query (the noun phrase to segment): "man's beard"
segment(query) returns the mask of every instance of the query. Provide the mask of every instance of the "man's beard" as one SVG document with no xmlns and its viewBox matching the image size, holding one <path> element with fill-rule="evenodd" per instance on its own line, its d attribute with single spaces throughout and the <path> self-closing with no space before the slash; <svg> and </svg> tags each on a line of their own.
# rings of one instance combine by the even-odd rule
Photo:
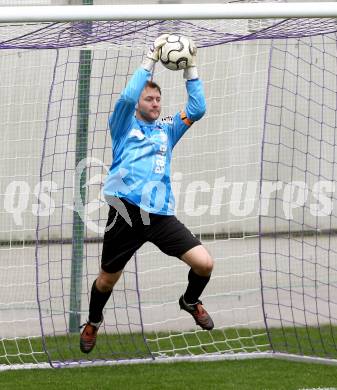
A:
<svg viewBox="0 0 337 390">
<path fill-rule="evenodd" d="M 141 111 L 143 110 L 138 110 L 138 111 L 142 118 L 144 118 L 146 121 L 151 122 L 157 120 L 160 114 L 160 112 L 159 110 L 147 112 Z M 151 112 L 153 114 L 155 114 L 155 118 L 151 116 Z"/>
</svg>

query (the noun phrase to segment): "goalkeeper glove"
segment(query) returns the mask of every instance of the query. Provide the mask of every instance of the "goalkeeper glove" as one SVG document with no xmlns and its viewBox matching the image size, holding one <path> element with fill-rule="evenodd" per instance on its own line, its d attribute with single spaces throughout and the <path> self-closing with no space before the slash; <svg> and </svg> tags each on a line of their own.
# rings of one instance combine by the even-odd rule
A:
<svg viewBox="0 0 337 390">
<path fill-rule="evenodd" d="M 159 51 L 162 46 L 166 43 L 166 38 L 170 35 L 168 34 L 163 34 L 156 38 L 156 39 L 153 44 L 150 48 L 147 54 L 142 63 L 142 67 L 147 70 L 151 71 L 154 65 L 159 59 Z"/>
<path fill-rule="evenodd" d="M 183 77 L 188 80 L 196 79 L 198 78 L 198 74 L 196 64 L 196 58 L 197 48 L 195 44 L 192 39 L 189 39 L 189 42 L 190 50 L 192 54 L 192 58 L 188 65 L 184 70 Z"/>
</svg>

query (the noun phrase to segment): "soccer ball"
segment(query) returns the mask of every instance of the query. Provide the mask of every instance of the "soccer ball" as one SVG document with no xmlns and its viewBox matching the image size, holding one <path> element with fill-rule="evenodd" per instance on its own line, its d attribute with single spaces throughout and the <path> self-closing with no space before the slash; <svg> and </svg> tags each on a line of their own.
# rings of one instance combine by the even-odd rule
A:
<svg viewBox="0 0 337 390">
<path fill-rule="evenodd" d="M 171 35 L 166 38 L 166 42 L 160 49 L 159 53 L 159 57 L 161 62 L 167 69 L 172 70 L 179 70 L 184 69 L 191 64 L 192 58 L 192 52 L 193 48 L 190 47 L 190 43 L 189 39 L 183 36 Z"/>
</svg>

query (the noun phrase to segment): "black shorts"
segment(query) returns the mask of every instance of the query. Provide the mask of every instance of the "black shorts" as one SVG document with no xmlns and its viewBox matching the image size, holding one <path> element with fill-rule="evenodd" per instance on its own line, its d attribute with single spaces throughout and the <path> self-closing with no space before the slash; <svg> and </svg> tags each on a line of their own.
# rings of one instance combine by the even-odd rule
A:
<svg viewBox="0 0 337 390">
<path fill-rule="evenodd" d="M 117 212 L 115 207 L 110 206 L 109 214 L 104 235 L 101 266 L 105 272 L 112 273 L 122 270 L 133 255 L 144 243 L 148 241 L 154 244 L 164 253 L 170 256 L 180 257 L 189 250 L 196 246 L 201 245 L 199 239 L 192 234 L 175 216 L 170 216 L 146 213 L 137 206 L 133 205 L 122 199 L 118 199 L 124 205 L 129 217 L 125 217 L 125 212 Z"/>
</svg>

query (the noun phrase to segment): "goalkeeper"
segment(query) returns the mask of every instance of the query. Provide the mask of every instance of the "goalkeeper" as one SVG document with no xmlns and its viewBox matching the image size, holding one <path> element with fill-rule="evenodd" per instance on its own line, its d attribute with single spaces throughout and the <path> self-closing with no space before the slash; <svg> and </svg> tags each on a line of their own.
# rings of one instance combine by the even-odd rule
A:
<svg viewBox="0 0 337 390">
<path fill-rule="evenodd" d="M 94 348 L 98 329 L 103 320 L 103 309 L 111 294 L 114 286 L 120 277 L 126 264 L 137 250 L 147 241 L 151 242 L 167 255 L 177 257 L 190 266 L 187 289 L 179 300 L 180 308 L 191 314 L 197 325 L 206 330 L 211 330 L 215 325 L 199 299 L 209 280 L 213 267 L 213 259 L 201 243 L 174 215 L 174 201 L 170 181 L 170 165 L 172 150 L 179 140 L 192 124 L 203 116 L 206 110 L 204 93 L 202 83 L 199 79 L 195 61 L 196 49 L 194 43 L 190 41 L 193 54 L 192 64 L 184 70 L 188 100 L 185 110 L 176 114 L 170 121 L 158 121 L 161 110 L 161 91 L 159 86 L 150 80 L 154 65 L 159 59 L 159 50 L 166 41 L 168 34 L 164 34 L 157 38 L 140 66 L 135 72 L 117 101 L 113 112 L 108 119 L 112 139 L 113 161 L 104 185 L 104 195 L 110 207 L 104 236 L 100 272 L 92 286 L 88 319 L 83 328 L 80 338 L 80 350 L 87 354 Z"/>
</svg>

